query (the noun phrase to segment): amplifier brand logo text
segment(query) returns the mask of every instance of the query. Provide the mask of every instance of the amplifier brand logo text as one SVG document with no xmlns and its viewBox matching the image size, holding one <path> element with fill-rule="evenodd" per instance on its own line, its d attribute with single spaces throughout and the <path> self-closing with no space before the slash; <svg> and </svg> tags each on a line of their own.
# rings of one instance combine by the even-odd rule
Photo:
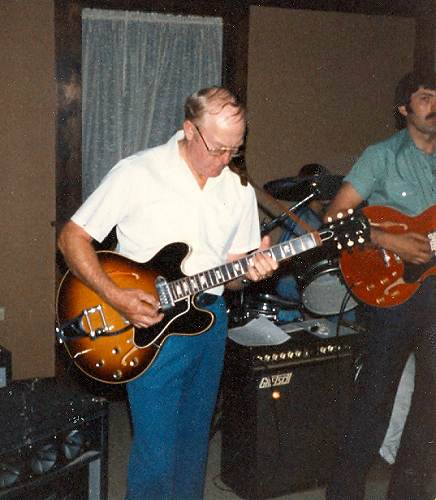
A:
<svg viewBox="0 0 436 500">
<path fill-rule="evenodd" d="M 292 371 L 287 373 L 283 373 L 269 376 L 262 377 L 257 388 L 262 389 L 286 385 L 290 383 L 293 373 Z"/>
</svg>

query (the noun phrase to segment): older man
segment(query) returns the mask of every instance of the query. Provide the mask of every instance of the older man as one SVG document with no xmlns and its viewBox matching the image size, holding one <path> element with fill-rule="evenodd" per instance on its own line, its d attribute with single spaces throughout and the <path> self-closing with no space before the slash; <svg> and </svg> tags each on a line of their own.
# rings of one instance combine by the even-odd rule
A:
<svg viewBox="0 0 436 500">
<path fill-rule="evenodd" d="M 243 145 L 246 128 L 245 111 L 233 95 L 224 88 L 214 87 L 198 91 L 186 100 L 184 126 L 166 144 L 140 152 L 121 161 L 110 171 L 101 184 L 65 226 L 59 237 L 59 246 L 72 272 L 102 297 L 131 323 L 140 327 L 155 325 L 162 320 L 163 315 L 154 296 L 140 289 L 121 289 L 104 271 L 92 246 L 92 240 L 101 241 L 115 225 L 117 232 L 118 252 L 135 261 L 146 262 L 164 246 L 175 241 L 183 241 L 191 245 L 191 252 L 184 263 L 184 274 L 191 275 L 233 260 L 258 247 L 265 248 L 270 244 L 266 238 L 260 243 L 257 205 L 253 187 L 242 185 L 238 176 L 226 166 Z M 221 375 L 227 327 L 226 309 L 222 296 L 223 286 L 217 286 L 199 297 L 200 304 L 214 313 L 216 319 L 213 328 L 197 336 L 170 336 L 165 342 L 157 359 L 143 375 L 128 383 L 128 392 L 134 431 L 128 474 L 127 500 L 176 499 L 194 500 L 202 498 L 208 443 L 208 435 Z M 249 280 L 257 281 L 271 274 L 278 265 L 272 257 L 261 253 L 254 258 L 245 276 Z M 229 285 L 237 288 L 239 279 Z"/>
</svg>

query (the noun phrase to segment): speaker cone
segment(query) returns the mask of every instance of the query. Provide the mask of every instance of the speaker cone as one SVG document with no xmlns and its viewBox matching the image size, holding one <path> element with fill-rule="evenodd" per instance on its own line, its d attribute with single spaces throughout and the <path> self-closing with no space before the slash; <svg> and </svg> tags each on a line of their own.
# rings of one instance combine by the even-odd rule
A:
<svg viewBox="0 0 436 500">
<path fill-rule="evenodd" d="M 73 460 L 79 456 L 82 451 L 84 443 L 84 437 L 82 432 L 76 429 L 70 432 L 66 435 L 63 443 L 62 448 L 64 455 L 67 460 Z"/>
<path fill-rule="evenodd" d="M 47 472 L 53 468 L 56 462 L 57 458 L 57 449 L 55 443 L 50 442 L 45 444 L 36 450 L 32 456 L 30 460 L 30 466 L 32 470 L 35 474 L 42 474 Z"/>
<path fill-rule="evenodd" d="M 19 464 L 12 461 L 11 462 L 7 461 L 8 462 L 0 462 L 0 488 L 6 488 L 10 487 L 17 482 L 21 474 L 21 468 Z"/>
</svg>

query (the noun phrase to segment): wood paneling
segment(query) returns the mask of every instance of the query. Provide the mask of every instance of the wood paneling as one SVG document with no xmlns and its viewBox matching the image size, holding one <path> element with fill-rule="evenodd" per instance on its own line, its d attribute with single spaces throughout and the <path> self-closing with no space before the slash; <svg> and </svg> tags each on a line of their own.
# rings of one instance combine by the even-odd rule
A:
<svg viewBox="0 0 436 500">
<path fill-rule="evenodd" d="M 0 95 L 2 114 L 0 140 L 2 178 L 0 184 L 0 218 L 1 234 L 0 257 L 2 276 L 0 282 L 0 305 L 5 307 L 5 320 L 0 322 L 0 343 L 12 351 L 12 369 L 14 378 L 23 378 L 33 376 L 48 376 L 54 374 L 54 259 L 55 253 L 54 234 L 55 206 L 55 122 L 56 110 L 54 30 L 54 6 L 52 0 L 25 1 L 11 0 L 3 3 L 0 10 L 0 58 L 2 62 L 0 82 Z"/>
</svg>

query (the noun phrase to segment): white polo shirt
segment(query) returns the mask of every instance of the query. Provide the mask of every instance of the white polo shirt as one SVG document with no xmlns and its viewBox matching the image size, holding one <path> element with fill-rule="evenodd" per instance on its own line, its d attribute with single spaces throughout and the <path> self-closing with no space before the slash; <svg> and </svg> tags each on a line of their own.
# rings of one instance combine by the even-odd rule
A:
<svg viewBox="0 0 436 500">
<path fill-rule="evenodd" d="M 239 177 L 226 167 L 218 177 L 208 179 L 206 185 L 201 190 L 188 166 L 179 153 L 178 143 L 183 137 L 183 131 L 178 131 L 166 144 L 140 152 L 120 161 L 105 177 L 100 185 L 73 216 L 72 220 L 100 243 L 116 225 L 119 253 L 138 262 L 147 262 L 165 245 L 179 241 L 189 244 L 192 250 L 183 265 L 183 273 L 190 275 L 218 266 L 227 261 L 228 254 L 244 253 L 258 247 L 260 242 L 259 219 L 255 194 L 252 186 L 242 186 Z M 210 293 L 222 293 L 224 287 L 216 287 Z"/>
</svg>

